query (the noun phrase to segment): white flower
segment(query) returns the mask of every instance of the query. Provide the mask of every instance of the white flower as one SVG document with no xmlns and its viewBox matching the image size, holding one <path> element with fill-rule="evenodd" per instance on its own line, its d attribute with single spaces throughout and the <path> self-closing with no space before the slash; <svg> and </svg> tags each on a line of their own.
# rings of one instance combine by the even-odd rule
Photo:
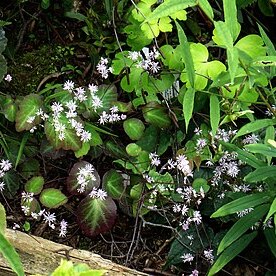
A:
<svg viewBox="0 0 276 276">
<path fill-rule="evenodd" d="M 20 225 L 16 223 L 14 223 L 13 230 L 19 229 L 20 227 Z"/>
<path fill-rule="evenodd" d="M 21 195 L 22 195 L 22 199 L 24 202 L 28 202 L 29 203 L 33 201 L 33 199 L 34 193 L 31 193 L 23 191 Z"/>
<path fill-rule="evenodd" d="M 80 138 L 81 141 L 86 142 L 90 141 L 91 139 L 91 133 L 87 131 L 82 131 Z"/>
<path fill-rule="evenodd" d="M 60 223 L 60 230 L 59 237 L 65 237 L 67 233 L 67 229 L 68 223 L 63 219 Z"/>
<path fill-rule="evenodd" d="M 129 51 L 128 54 L 128 59 L 129 57 L 132 61 L 136 61 L 140 56 L 141 58 L 141 54 L 139 52 L 135 51 Z"/>
<path fill-rule="evenodd" d="M 151 165 L 155 166 L 159 166 L 161 163 L 159 156 L 155 153 L 151 153 L 150 152 L 149 157 L 151 161 Z"/>
<path fill-rule="evenodd" d="M 67 80 L 69 81 L 67 81 L 64 83 L 63 88 L 64 90 L 73 91 L 75 84 L 73 81 Z"/>
<path fill-rule="evenodd" d="M 30 207 L 23 205 L 22 204 L 21 209 L 25 215 L 28 215 L 30 210 Z"/>
<path fill-rule="evenodd" d="M 12 78 L 13 77 L 9 74 L 7 74 L 4 79 L 5 80 L 8 82 L 11 82 Z"/>
<path fill-rule="evenodd" d="M 97 198 L 102 199 L 100 200 L 105 200 L 107 196 L 107 195 L 106 191 L 102 190 L 103 189 L 98 189 L 97 194 Z"/>
<path fill-rule="evenodd" d="M 51 105 L 51 109 L 54 114 L 55 117 L 59 117 L 60 111 L 61 113 L 64 109 L 61 103 L 57 102 L 55 102 Z"/>
<path fill-rule="evenodd" d="M 194 260 L 194 256 L 190 253 L 185 253 L 181 256 L 181 260 L 182 258 L 184 263 L 188 262 L 192 262 Z"/>
<path fill-rule="evenodd" d="M 27 120 L 27 124 L 28 123 L 32 124 L 34 122 L 35 118 L 35 116 L 29 116 Z"/>
<path fill-rule="evenodd" d="M 200 213 L 200 211 L 195 211 L 193 212 L 193 216 L 192 220 L 198 225 L 202 222 L 202 217 Z"/>
<path fill-rule="evenodd" d="M 258 142 L 259 140 L 259 136 L 254 134 L 253 134 L 246 136 L 245 139 L 242 140 L 242 141 L 244 145 L 249 144 L 253 144 Z"/>
<path fill-rule="evenodd" d="M 213 250 L 211 249 L 207 250 L 204 250 L 203 254 L 204 256 L 207 260 L 208 261 L 212 264 L 214 260 Z"/>
<path fill-rule="evenodd" d="M 0 182 L 0 192 L 4 192 L 3 191 L 5 188 L 5 183 L 4 182 Z"/>
<path fill-rule="evenodd" d="M 52 226 L 53 224 L 56 220 L 56 218 L 55 213 L 45 212 L 43 214 L 44 218 L 42 219 L 49 224 L 48 225 L 52 228 L 54 227 Z"/>
<path fill-rule="evenodd" d="M 9 171 L 12 167 L 12 165 L 10 161 L 8 160 L 4 160 L 3 158 L 0 162 L 0 166 L 1 170 L 5 171 L 3 172 Z"/>
<path fill-rule="evenodd" d="M 93 84 L 89 84 L 88 87 L 88 88 L 91 93 L 92 94 L 96 93 L 98 90 L 98 86 Z"/>
<path fill-rule="evenodd" d="M 199 271 L 195 269 L 194 269 L 190 275 L 188 276 L 199 276 Z"/>
</svg>

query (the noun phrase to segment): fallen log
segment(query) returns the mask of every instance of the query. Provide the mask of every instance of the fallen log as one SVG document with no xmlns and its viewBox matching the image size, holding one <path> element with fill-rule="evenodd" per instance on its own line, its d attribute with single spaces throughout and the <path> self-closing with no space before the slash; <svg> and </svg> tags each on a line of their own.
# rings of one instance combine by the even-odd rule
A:
<svg viewBox="0 0 276 276">
<path fill-rule="evenodd" d="M 61 259 L 68 259 L 75 263 L 85 263 L 90 266 L 91 269 L 103 269 L 108 271 L 107 275 L 129 275 L 136 276 L 149 275 L 117 264 L 103 258 L 99 255 L 88 251 L 75 249 L 71 247 L 53 242 L 39 237 L 13 230 L 7 229 L 6 232 L 6 237 L 15 248 L 20 256 L 24 269 L 26 275 L 37 274 L 47 275 L 55 270 L 55 269 L 60 263 Z M 16 275 L 13 273 L 4 257 L 0 253 L 0 275 L 11 276 L 9 275 Z"/>
</svg>

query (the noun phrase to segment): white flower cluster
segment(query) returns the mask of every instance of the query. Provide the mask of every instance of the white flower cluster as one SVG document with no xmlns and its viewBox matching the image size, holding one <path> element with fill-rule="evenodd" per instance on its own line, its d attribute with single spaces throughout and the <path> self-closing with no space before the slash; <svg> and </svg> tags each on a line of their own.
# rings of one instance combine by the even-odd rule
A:
<svg viewBox="0 0 276 276">
<path fill-rule="evenodd" d="M 160 68 L 161 68 L 159 62 L 155 60 L 160 56 L 160 54 L 156 49 L 154 46 L 152 51 L 150 51 L 148 47 L 144 47 L 142 50 L 144 54 L 145 58 L 139 53 L 137 52 L 129 52 L 129 53 L 128 57 L 134 61 L 138 61 L 137 65 L 135 65 L 139 68 L 142 68 L 150 73 L 154 74 L 159 72 Z"/>
<path fill-rule="evenodd" d="M 112 67 L 108 67 L 108 59 L 106 58 L 101 57 L 100 61 L 99 62 L 96 67 L 97 71 L 101 74 L 102 78 L 106 79 L 108 78 L 108 74 L 113 72 L 113 71 Z"/>
<path fill-rule="evenodd" d="M 244 145 L 249 144 L 254 144 L 258 142 L 259 140 L 259 136 L 255 134 L 251 134 L 251 135 L 246 136 L 242 141 Z"/>
<path fill-rule="evenodd" d="M 207 261 L 211 264 L 213 264 L 214 260 L 213 250 L 211 249 L 207 249 L 209 250 L 205 250 L 204 249 L 203 254 Z"/>
<path fill-rule="evenodd" d="M 223 175 L 227 175 L 233 178 L 236 178 L 240 170 L 238 166 L 238 162 L 236 161 L 237 157 L 237 154 L 235 153 L 229 153 L 226 151 L 223 156 L 219 159 L 218 164 L 219 162 L 218 167 L 217 165 L 214 171 L 213 170 L 214 175 L 212 178 L 211 182 L 213 186 L 217 186 L 220 180 L 222 180 Z"/>
<path fill-rule="evenodd" d="M 184 263 L 189 262 L 190 263 L 194 260 L 194 256 L 190 253 L 185 253 L 181 256 L 181 260 L 182 259 Z"/>
<path fill-rule="evenodd" d="M 191 169 L 189 161 L 185 155 L 181 154 L 180 154 L 176 157 L 176 161 L 174 161 L 171 159 L 168 160 L 167 165 L 167 169 L 170 170 L 175 168 L 183 173 L 184 177 L 184 184 L 186 184 L 188 177 L 192 177 L 193 175 L 192 169 Z"/>
<path fill-rule="evenodd" d="M 217 131 L 216 135 L 214 137 L 215 140 L 220 141 L 229 142 L 232 137 L 237 133 L 237 130 L 231 130 L 233 129 L 228 130 L 222 129 L 219 128 Z M 212 135 L 211 131 L 209 134 Z"/>
<path fill-rule="evenodd" d="M 10 161 L 8 160 L 2 159 L 0 162 L 0 180 L 5 176 L 6 172 L 8 172 L 12 167 L 12 165 Z M 5 188 L 5 183 L 2 181 L 0 181 L 0 192 L 3 192 Z"/>
<path fill-rule="evenodd" d="M 106 123 L 112 123 L 127 119 L 125 114 L 118 114 L 119 110 L 117 106 L 114 106 L 110 108 L 110 113 L 108 113 L 105 111 L 102 112 L 99 119 L 99 123 L 103 125 Z"/>
<path fill-rule="evenodd" d="M 92 191 L 90 192 L 89 196 L 92 198 L 100 199 L 101 200 L 105 200 L 107 198 L 107 194 L 106 191 L 102 190 L 103 189 L 98 189 L 94 187 Z"/>
<path fill-rule="evenodd" d="M 85 190 L 90 180 L 95 181 L 96 179 L 95 175 L 94 174 L 94 168 L 92 164 L 86 164 L 84 167 L 80 168 L 77 174 L 77 183 L 79 186 L 80 187 L 76 190 L 80 193 L 83 193 Z"/>
</svg>

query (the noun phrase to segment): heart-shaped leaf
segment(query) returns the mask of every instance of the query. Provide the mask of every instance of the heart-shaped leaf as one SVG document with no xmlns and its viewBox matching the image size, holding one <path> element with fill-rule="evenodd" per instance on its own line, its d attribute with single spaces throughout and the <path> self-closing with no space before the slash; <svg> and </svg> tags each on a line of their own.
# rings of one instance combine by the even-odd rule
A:
<svg viewBox="0 0 276 276">
<path fill-rule="evenodd" d="M 67 189 L 70 194 L 74 194 L 75 195 L 80 194 L 80 192 L 82 192 L 81 186 L 84 185 L 84 190 L 83 192 L 86 196 L 94 187 L 97 188 L 100 186 L 100 177 L 93 165 L 88 162 L 84 161 L 80 161 L 80 162 L 75 163 L 70 172 L 66 182 L 67 182 Z"/>
<path fill-rule="evenodd" d="M 115 223 L 117 215 L 117 208 L 115 203 L 111 197 L 108 197 L 104 200 L 98 198 L 94 198 L 86 197 L 79 205 L 77 211 L 77 219 L 81 229 L 85 235 L 93 237 L 101 233 L 105 233 L 111 229 Z"/>
<path fill-rule="evenodd" d="M 37 177 L 33 177 L 29 180 L 27 182 L 25 185 L 25 188 L 26 192 L 33 193 L 35 195 L 37 195 L 42 191 L 44 183 L 44 178 L 41 176 L 35 176 Z"/>
<path fill-rule="evenodd" d="M 68 200 L 67 196 L 65 196 L 59 189 L 51 188 L 47 188 L 49 189 L 44 189 L 41 194 L 39 199 L 42 204 L 46 207 L 49 208 L 57 208 L 60 206 L 64 205 Z"/>
</svg>

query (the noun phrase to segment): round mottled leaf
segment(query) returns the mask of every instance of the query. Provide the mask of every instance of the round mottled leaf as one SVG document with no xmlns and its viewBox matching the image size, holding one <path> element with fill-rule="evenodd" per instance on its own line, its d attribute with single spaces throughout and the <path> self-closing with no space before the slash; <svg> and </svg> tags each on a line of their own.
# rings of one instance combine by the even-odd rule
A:
<svg viewBox="0 0 276 276">
<path fill-rule="evenodd" d="M 35 176 L 37 177 L 33 177 L 29 180 L 27 182 L 25 185 L 25 188 L 26 192 L 33 193 L 35 195 L 37 195 L 42 191 L 44 183 L 44 178 L 41 176 Z"/>
<path fill-rule="evenodd" d="M 132 157 L 138 156 L 142 149 L 141 147 L 134 143 L 131 143 L 126 146 L 126 152 L 129 154 L 127 155 L 134 156 Z"/>
<path fill-rule="evenodd" d="M 131 118 L 124 121 L 123 126 L 124 130 L 131 140 L 139 140 L 143 135 L 143 133 L 145 129 L 144 123 L 139 119 L 135 118 Z"/>
<path fill-rule="evenodd" d="M 100 177 L 93 165 L 92 165 L 88 162 L 84 161 L 80 161 L 80 162 L 75 163 L 70 172 L 66 182 L 67 184 L 67 189 L 70 194 L 76 195 L 80 194 L 78 190 L 80 188 L 80 184 L 78 182 L 78 177 L 80 173 L 80 171 L 86 167 L 87 166 L 94 170 L 93 173 L 95 180 L 91 179 L 93 178 L 87 179 L 87 185 L 84 192 L 83 193 L 84 195 L 88 195 L 94 187 L 97 188 L 100 186 Z"/>
<path fill-rule="evenodd" d="M 43 205 L 48 208 L 57 208 L 60 206 L 64 205 L 68 200 L 67 196 L 62 193 L 59 189 L 52 188 L 48 188 L 43 190 L 39 198 L 39 199 L 42 204 Z"/>
<path fill-rule="evenodd" d="M 205 194 L 206 193 L 209 191 L 210 187 L 208 184 L 207 180 L 203 178 L 197 178 L 193 181 L 192 186 L 195 190 L 196 192 L 200 192 L 201 187 L 202 188 Z"/>
<path fill-rule="evenodd" d="M 117 214 L 117 208 L 115 203 L 111 197 L 107 197 L 104 201 L 98 198 L 93 198 L 87 197 L 81 201 L 78 207 L 77 212 L 77 220 L 80 227 L 84 234 L 91 237 L 96 236 L 99 234 L 104 233 L 110 230 L 114 225 L 116 220 Z"/>
<path fill-rule="evenodd" d="M 107 193 L 110 196 L 115 199 L 120 199 L 125 190 L 124 183 L 124 179 L 121 173 L 113 169 L 111 169 L 105 173 L 103 177 L 102 184 L 104 189 Z"/>
<path fill-rule="evenodd" d="M 151 124 L 160 128 L 167 128 L 171 125 L 171 121 L 169 115 L 166 113 L 165 108 L 156 102 L 151 102 L 142 108 L 143 114 L 145 121 Z"/>
</svg>

